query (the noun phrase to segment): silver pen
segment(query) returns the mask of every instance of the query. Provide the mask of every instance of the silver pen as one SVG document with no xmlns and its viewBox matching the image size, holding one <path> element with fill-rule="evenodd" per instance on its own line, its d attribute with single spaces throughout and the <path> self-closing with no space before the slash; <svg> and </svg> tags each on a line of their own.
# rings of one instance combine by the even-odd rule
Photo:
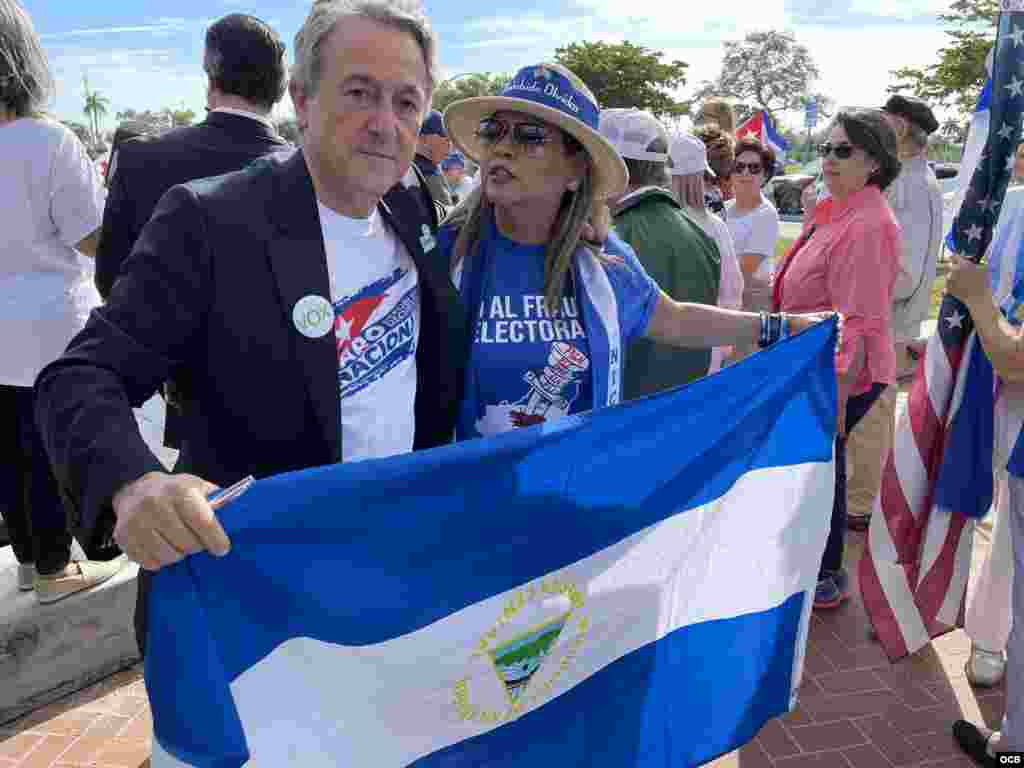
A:
<svg viewBox="0 0 1024 768">
<path fill-rule="evenodd" d="M 239 496 L 247 490 L 254 483 L 254 477 L 250 475 L 225 488 L 217 490 L 208 496 L 207 500 L 213 510 L 216 510 L 225 505 Z"/>
</svg>

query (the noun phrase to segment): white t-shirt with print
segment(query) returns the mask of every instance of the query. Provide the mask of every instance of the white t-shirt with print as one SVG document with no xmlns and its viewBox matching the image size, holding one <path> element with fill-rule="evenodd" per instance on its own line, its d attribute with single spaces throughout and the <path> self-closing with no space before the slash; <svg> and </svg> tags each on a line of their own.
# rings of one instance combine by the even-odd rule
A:
<svg viewBox="0 0 1024 768">
<path fill-rule="evenodd" d="M 417 385 L 416 353 L 420 323 L 420 305 L 417 270 L 403 244 L 387 227 L 376 210 L 367 220 L 345 217 L 319 203 L 319 211 L 329 273 L 339 362 L 338 377 L 341 405 L 342 459 L 347 461 L 390 456 L 412 451 L 415 427 L 414 407 Z"/>
</svg>

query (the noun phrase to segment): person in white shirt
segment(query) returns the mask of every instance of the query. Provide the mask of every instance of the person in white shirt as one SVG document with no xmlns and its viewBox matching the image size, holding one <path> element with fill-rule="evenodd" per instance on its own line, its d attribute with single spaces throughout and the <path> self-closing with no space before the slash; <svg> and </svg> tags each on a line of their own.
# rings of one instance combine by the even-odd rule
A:
<svg viewBox="0 0 1024 768">
<path fill-rule="evenodd" d="M 47 62 L 29 16 L 14 0 L 0 0 L 0 168 L 0 210 L 4 211 L 0 239 L 0 316 L 5 338 L 0 362 L 0 422 L 6 429 L 0 436 L 4 458 L 0 465 L 0 510 L 5 516 L 18 566 L 18 586 L 23 591 L 35 590 L 39 602 L 50 603 L 103 582 L 119 570 L 124 562 L 70 562 L 71 535 L 67 515 L 34 421 L 33 381 L 42 368 L 60 355 L 100 299 L 92 287 L 91 266 L 85 258 L 94 256 L 103 202 L 103 185 L 84 147 L 72 132 L 42 113 L 54 90 Z"/>
<path fill-rule="evenodd" d="M 681 132 L 673 136 L 670 152 L 672 161 L 671 172 L 672 191 L 686 216 L 699 226 L 718 246 L 720 257 L 720 272 L 718 306 L 730 309 L 741 308 L 744 280 L 729 229 L 719 217 L 711 213 L 706 206 L 704 178 L 706 174 L 715 177 L 707 159 L 707 150 L 704 142 L 689 133 Z M 709 374 L 720 370 L 723 358 L 732 348 L 716 347 L 712 352 Z"/>
<path fill-rule="evenodd" d="M 743 309 L 749 311 L 768 311 L 771 306 L 771 280 L 775 262 L 774 254 L 779 232 L 779 217 L 775 208 L 762 193 L 762 187 L 770 179 L 775 167 L 775 153 L 753 136 L 746 136 L 737 141 L 731 179 L 734 198 L 725 203 L 724 217 L 733 239 L 734 246 L 744 277 Z M 756 350 L 752 347 L 737 351 L 737 357 L 744 357 Z"/>
</svg>

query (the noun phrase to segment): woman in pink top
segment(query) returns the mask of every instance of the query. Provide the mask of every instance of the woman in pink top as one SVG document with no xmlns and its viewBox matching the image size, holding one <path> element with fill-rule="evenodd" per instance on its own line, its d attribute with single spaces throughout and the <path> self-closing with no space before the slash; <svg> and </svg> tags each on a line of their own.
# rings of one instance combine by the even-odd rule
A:
<svg viewBox="0 0 1024 768">
<path fill-rule="evenodd" d="M 814 608 L 835 608 L 848 597 L 848 577 L 842 563 L 846 526 L 846 481 L 845 438 L 886 387 L 896 382 L 891 321 L 892 292 L 900 266 L 900 230 L 883 192 L 900 171 L 895 135 L 879 110 L 865 109 L 840 112 L 836 117 L 827 142 L 819 147 L 825 181 L 831 196 L 820 202 L 806 221 L 804 231 L 778 268 L 773 289 L 774 311 L 795 312 L 835 310 L 845 315 L 841 344 L 837 354 L 839 411 L 840 415 L 835 454 L 836 486 L 831 528 L 821 566 Z"/>
</svg>

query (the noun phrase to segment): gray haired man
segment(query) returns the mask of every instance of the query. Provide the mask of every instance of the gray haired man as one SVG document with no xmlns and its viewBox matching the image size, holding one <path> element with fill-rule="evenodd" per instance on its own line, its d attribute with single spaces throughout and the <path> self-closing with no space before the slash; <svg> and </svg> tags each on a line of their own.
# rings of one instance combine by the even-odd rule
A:
<svg viewBox="0 0 1024 768">
<path fill-rule="evenodd" d="M 435 39 L 420 5 L 406 0 L 319 0 L 295 40 L 295 65 L 290 91 L 305 138 L 301 151 L 259 160 L 241 171 L 172 188 L 162 199 L 126 261 L 106 305 L 96 311 L 62 357 L 43 370 L 36 381 L 37 420 L 64 497 L 95 538 L 112 537 L 142 569 L 135 627 L 143 650 L 149 574 L 200 550 L 223 556 L 231 545 L 207 498 L 213 491 L 241 480 L 340 462 L 392 455 L 447 443 L 453 434 L 466 343 L 465 322 L 446 268 L 433 254 L 437 212 L 410 167 L 420 126 L 436 81 Z M 168 474 L 143 441 L 131 410 L 169 379 L 179 387 L 182 416 L 182 452 L 173 473 Z M 380 328 L 400 324 L 409 332 L 385 357 L 375 353 Z"/>
</svg>

